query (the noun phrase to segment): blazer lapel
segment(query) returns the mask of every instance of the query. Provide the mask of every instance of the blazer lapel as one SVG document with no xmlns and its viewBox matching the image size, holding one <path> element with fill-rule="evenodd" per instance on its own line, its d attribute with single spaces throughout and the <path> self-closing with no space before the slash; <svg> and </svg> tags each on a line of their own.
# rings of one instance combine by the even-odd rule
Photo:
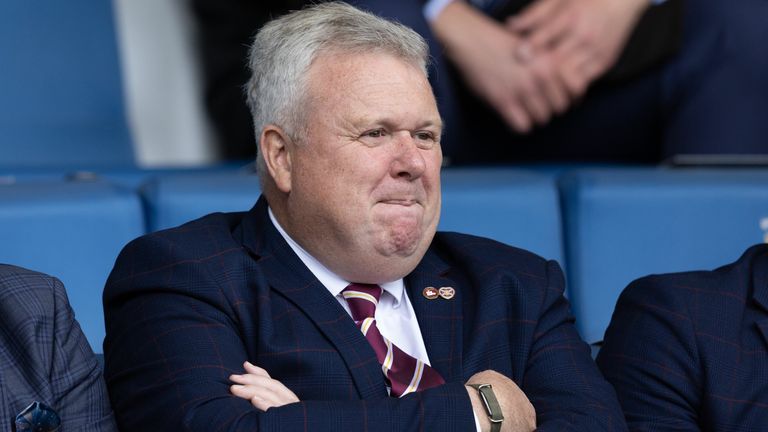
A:
<svg viewBox="0 0 768 432">
<path fill-rule="evenodd" d="M 764 342 L 768 343 L 768 254 L 758 255 L 752 264 L 752 280 L 753 298 L 758 305 L 762 308 L 763 318 L 756 321 L 759 330 L 762 335 Z"/>
<path fill-rule="evenodd" d="M 432 367 L 438 371 L 446 382 L 464 382 L 462 370 L 462 341 L 463 337 L 462 288 L 446 275 L 450 267 L 430 248 L 421 262 L 413 272 L 405 278 L 406 289 L 415 312 L 430 361 Z M 430 299 L 424 294 L 424 289 L 430 287 L 440 290 L 441 287 L 453 288 L 454 294 L 452 298 L 448 299 L 441 297 Z"/>
<path fill-rule="evenodd" d="M 256 257 L 271 287 L 289 300 L 317 325 L 317 329 L 330 341 L 343 359 L 362 399 L 386 396 L 386 385 L 376 356 L 370 345 L 338 302 L 312 274 L 295 254 L 270 221 L 267 212 L 266 200 L 262 197 L 243 222 L 243 243 Z"/>
</svg>

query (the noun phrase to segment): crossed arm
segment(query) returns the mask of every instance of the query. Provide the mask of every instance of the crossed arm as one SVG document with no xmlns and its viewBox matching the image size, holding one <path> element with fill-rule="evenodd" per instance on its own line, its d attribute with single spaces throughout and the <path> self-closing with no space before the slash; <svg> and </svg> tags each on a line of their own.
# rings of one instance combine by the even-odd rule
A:
<svg viewBox="0 0 768 432">
<path fill-rule="evenodd" d="M 289 404 L 299 402 L 298 397 L 289 389 L 279 381 L 270 377 L 267 371 L 246 361 L 243 365 L 245 374 L 234 374 L 229 377 L 234 384 L 230 387 L 231 394 L 250 401 L 254 407 L 262 411 Z M 510 379 L 494 371 L 489 370 L 475 374 L 467 383 L 480 383 L 491 384 L 502 408 L 504 417 L 502 431 L 532 431 L 536 429 L 536 416 L 534 408 L 522 390 Z M 475 415 L 483 432 L 489 431 L 491 425 L 476 391 L 471 388 L 467 388 Z"/>
<path fill-rule="evenodd" d="M 274 325 L 273 312 L 296 314 L 290 321 L 302 322 L 301 313 L 267 287 L 250 286 L 238 291 L 246 297 L 231 294 L 237 290 L 222 275 L 217 254 L 208 266 L 203 259 L 189 259 L 184 249 L 159 239 L 133 243 L 124 254 L 149 261 L 141 264 L 120 257 L 105 290 L 104 302 L 107 327 L 105 376 L 120 429 L 127 432 L 146 430 L 232 431 L 281 430 L 419 430 L 466 431 L 475 428 L 472 412 L 477 412 L 483 430 L 487 429 L 487 418 L 474 393 L 461 382 L 452 382 L 400 398 L 382 397 L 359 398 L 340 359 L 327 350 L 290 354 L 293 369 L 282 371 L 279 385 L 264 371 L 242 364 L 259 344 L 275 336 L 276 329 L 261 328 L 255 334 L 243 326 Z M 555 263 L 547 267 L 552 286 L 531 288 L 545 292 L 521 386 L 499 374 L 487 371 L 476 374 L 466 381 L 492 383 L 505 413 L 505 430 L 531 430 L 534 404 L 539 430 L 607 430 L 609 424 L 623 431 L 611 390 L 599 376 L 573 326 L 562 291 L 562 275 Z M 253 384 L 265 386 L 272 395 L 249 393 Z M 173 256 L 159 260 L 159 251 L 172 251 Z M 326 361 L 312 361 L 313 355 L 322 356 Z"/>
</svg>

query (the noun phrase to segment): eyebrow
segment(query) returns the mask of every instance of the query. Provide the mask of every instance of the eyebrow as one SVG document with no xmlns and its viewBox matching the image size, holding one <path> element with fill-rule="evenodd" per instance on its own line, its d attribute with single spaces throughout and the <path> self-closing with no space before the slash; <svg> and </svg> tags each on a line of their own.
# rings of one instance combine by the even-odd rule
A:
<svg viewBox="0 0 768 432">
<path fill-rule="evenodd" d="M 368 126 L 365 126 L 374 124 L 381 125 L 388 128 L 397 130 L 400 129 L 404 129 L 398 124 L 400 123 L 387 117 L 382 118 L 360 117 L 351 121 L 351 124 L 359 128 L 364 128 Z M 426 128 L 433 128 L 431 127 L 442 129 L 444 125 L 441 117 L 437 121 L 430 119 L 417 124 L 413 129 L 407 129 L 410 130 L 418 130 Z"/>
</svg>

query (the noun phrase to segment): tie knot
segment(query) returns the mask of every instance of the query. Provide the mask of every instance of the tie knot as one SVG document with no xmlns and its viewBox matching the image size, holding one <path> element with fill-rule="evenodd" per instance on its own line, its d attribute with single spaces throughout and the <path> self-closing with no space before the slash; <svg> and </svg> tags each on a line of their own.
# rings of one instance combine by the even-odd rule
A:
<svg viewBox="0 0 768 432">
<path fill-rule="evenodd" d="M 353 283 L 346 287 L 341 293 L 349 305 L 353 319 L 357 322 L 365 320 L 367 318 L 374 318 L 377 305 L 383 290 L 380 286 L 371 284 L 359 284 Z"/>
</svg>

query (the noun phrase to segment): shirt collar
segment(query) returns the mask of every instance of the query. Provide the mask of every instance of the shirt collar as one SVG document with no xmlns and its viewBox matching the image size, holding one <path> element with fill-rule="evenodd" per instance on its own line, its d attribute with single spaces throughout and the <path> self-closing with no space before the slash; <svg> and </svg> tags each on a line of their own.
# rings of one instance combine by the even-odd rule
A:
<svg viewBox="0 0 768 432">
<path fill-rule="evenodd" d="M 286 233 L 275 217 L 270 207 L 268 207 L 268 214 L 272 223 L 294 252 L 311 272 L 329 291 L 334 297 L 338 296 L 351 282 L 345 280 L 330 270 L 305 250 Z M 379 285 L 394 298 L 394 307 L 397 308 L 403 299 L 404 293 L 404 280 L 401 278 L 394 281 L 380 284 Z"/>
</svg>

